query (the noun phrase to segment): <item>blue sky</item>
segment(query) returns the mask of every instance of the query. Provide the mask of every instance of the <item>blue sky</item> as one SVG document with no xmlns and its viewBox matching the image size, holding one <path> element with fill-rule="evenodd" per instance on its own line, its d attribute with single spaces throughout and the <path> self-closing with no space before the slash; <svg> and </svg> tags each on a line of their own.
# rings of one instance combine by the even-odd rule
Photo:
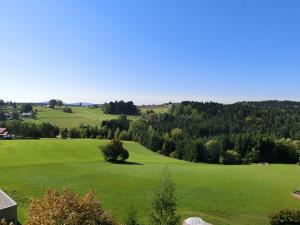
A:
<svg viewBox="0 0 300 225">
<path fill-rule="evenodd" d="M 16 101 L 43 101 L 52 98 L 60 98 L 67 102 L 87 101 L 97 103 L 116 99 L 133 100 L 139 104 L 157 103 L 183 100 L 214 101 L 227 103 L 244 100 L 285 99 L 300 100 L 300 0 L 253 0 L 249 1 L 233 0 L 193 0 L 184 1 L 170 0 L 112 0 L 78 1 L 74 0 L 24 1 L 19 0 L 12 1 L 0 0 L 0 98 Z"/>
</svg>

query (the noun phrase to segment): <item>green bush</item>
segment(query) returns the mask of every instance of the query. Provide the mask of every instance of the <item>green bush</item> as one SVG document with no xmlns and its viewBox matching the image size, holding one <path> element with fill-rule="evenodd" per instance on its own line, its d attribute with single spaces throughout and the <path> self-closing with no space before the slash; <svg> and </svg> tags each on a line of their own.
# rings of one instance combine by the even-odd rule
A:
<svg viewBox="0 0 300 225">
<path fill-rule="evenodd" d="M 66 129 L 61 129 L 60 131 L 60 135 L 62 139 L 64 139 L 68 137 L 68 129 L 64 128 Z"/>
<path fill-rule="evenodd" d="M 222 164 L 232 165 L 235 164 L 241 164 L 242 162 L 240 155 L 237 151 L 233 150 L 227 150 L 227 151 L 221 154 L 219 161 Z"/>
<path fill-rule="evenodd" d="M 123 132 L 122 130 L 119 136 L 119 139 L 122 140 L 126 140 L 127 141 L 131 140 L 130 133 L 127 131 L 123 130 Z"/>
<path fill-rule="evenodd" d="M 125 220 L 125 225 L 142 225 L 138 222 L 137 217 L 137 210 L 135 208 L 131 207 L 129 211 L 126 219 Z"/>
<path fill-rule="evenodd" d="M 63 108 L 63 112 L 70 113 L 72 113 L 72 108 L 71 107 L 67 107 L 67 106 Z"/>
<path fill-rule="evenodd" d="M 76 129 L 76 128 L 72 128 L 68 130 L 68 138 L 79 138 L 80 136 L 79 130 Z"/>
<path fill-rule="evenodd" d="M 123 162 L 127 159 L 129 158 L 129 153 L 123 146 L 123 142 L 118 139 L 112 139 L 108 144 L 104 146 L 100 146 L 100 148 L 106 161 L 117 162 Z"/>
<path fill-rule="evenodd" d="M 270 225 L 299 225 L 300 223 L 300 210 L 281 210 L 280 212 L 275 214 L 270 217 L 271 219 L 270 223 L 272 224 Z"/>
</svg>

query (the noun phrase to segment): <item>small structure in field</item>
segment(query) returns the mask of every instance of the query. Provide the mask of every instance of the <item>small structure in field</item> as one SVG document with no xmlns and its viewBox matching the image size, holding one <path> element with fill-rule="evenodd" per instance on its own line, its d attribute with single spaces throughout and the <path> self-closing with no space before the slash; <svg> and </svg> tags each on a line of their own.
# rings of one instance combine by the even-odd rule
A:
<svg viewBox="0 0 300 225">
<path fill-rule="evenodd" d="M 13 137 L 9 132 L 7 128 L 0 128 L 0 139 L 12 139 Z"/>
<path fill-rule="evenodd" d="M 12 222 L 16 225 L 17 223 L 17 203 L 9 197 L 6 193 L 1 190 L 0 191 L 0 220 L 5 219 L 5 221 L 9 223 Z"/>
<path fill-rule="evenodd" d="M 24 118 L 32 117 L 33 113 L 31 112 L 24 112 L 19 115 Z"/>
<path fill-rule="evenodd" d="M 201 218 L 197 217 L 193 217 L 186 219 L 183 223 L 182 225 L 213 225 L 211 224 L 210 224 L 202 220 Z"/>
<path fill-rule="evenodd" d="M 300 190 L 296 190 L 292 192 L 293 197 L 300 200 Z"/>
</svg>

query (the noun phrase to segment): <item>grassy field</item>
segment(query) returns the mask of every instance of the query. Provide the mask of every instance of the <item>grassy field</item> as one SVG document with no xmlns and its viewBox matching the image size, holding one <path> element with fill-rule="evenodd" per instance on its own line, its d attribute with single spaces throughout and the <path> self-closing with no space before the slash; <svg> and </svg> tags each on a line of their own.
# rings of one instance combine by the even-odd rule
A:
<svg viewBox="0 0 300 225">
<path fill-rule="evenodd" d="M 169 109 L 168 105 L 149 105 L 145 106 L 140 106 L 139 108 L 142 113 L 147 111 L 148 110 L 152 110 L 157 113 L 163 113 L 168 111 Z"/>
<path fill-rule="evenodd" d="M 48 122 L 57 126 L 61 128 L 78 128 L 81 124 L 88 125 L 94 125 L 92 126 L 98 125 L 104 120 L 114 119 L 118 117 L 118 115 L 104 114 L 102 110 L 98 108 L 80 107 L 71 107 L 73 112 L 71 113 L 67 113 L 63 112 L 61 108 L 53 109 L 46 107 L 39 107 L 41 106 L 33 108 L 38 112 L 36 119 L 32 119 L 26 118 L 25 121 L 37 123 Z M 144 107 L 140 107 L 141 112 L 145 112 L 151 109 L 156 112 L 166 112 L 169 108 L 165 106 L 146 106 Z M 128 118 L 133 120 L 140 118 L 137 116 L 128 116 Z"/>
<path fill-rule="evenodd" d="M 90 190 L 95 190 L 104 207 L 112 210 L 116 217 L 122 222 L 128 209 L 133 203 L 139 211 L 139 217 L 144 219 L 154 189 L 157 185 L 162 168 L 167 164 L 172 172 L 177 194 L 180 214 L 183 218 L 191 216 L 200 216 L 215 225 L 259 225 L 268 224 L 268 215 L 280 209 L 287 208 L 299 208 L 300 201 L 291 198 L 291 191 L 300 187 L 300 167 L 293 165 L 273 165 L 267 166 L 253 165 L 233 166 L 198 164 L 181 161 L 165 157 L 152 152 L 134 142 L 126 142 L 125 146 L 130 152 L 129 161 L 138 163 L 142 165 L 111 164 L 104 161 L 98 149 L 99 145 L 107 142 L 103 140 L 92 140 L 84 139 L 72 140 L 47 139 L 43 140 L 28 140 L 0 141 L 0 187 L 12 194 L 19 204 L 19 218 L 23 223 L 30 198 L 40 196 L 46 188 L 55 188 L 62 189 L 68 187 L 81 194 Z"/>
<path fill-rule="evenodd" d="M 73 113 L 66 113 L 61 110 L 63 109 L 53 109 L 46 107 L 34 107 L 38 112 L 36 119 L 26 119 L 24 120 L 37 123 L 48 122 L 57 126 L 61 128 L 79 128 L 80 124 L 89 125 L 98 125 L 104 120 L 116 118 L 118 117 L 118 115 L 104 114 L 102 110 L 98 108 L 78 107 L 72 107 Z M 137 119 L 137 116 L 128 116 L 128 118 L 133 119 Z"/>
</svg>

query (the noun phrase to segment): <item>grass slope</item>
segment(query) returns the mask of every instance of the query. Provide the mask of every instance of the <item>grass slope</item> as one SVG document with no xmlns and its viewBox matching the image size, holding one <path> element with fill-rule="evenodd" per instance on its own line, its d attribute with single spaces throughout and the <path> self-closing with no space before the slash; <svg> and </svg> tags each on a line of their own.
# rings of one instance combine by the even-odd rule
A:
<svg viewBox="0 0 300 225">
<path fill-rule="evenodd" d="M 0 141 L 0 187 L 11 193 L 19 204 L 19 217 L 23 223 L 30 198 L 40 196 L 45 188 L 71 188 L 80 194 L 94 189 L 105 207 L 111 209 L 118 219 L 122 221 L 126 214 L 127 209 L 133 204 L 139 209 L 139 218 L 144 218 L 154 189 L 157 185 L 162 168 L 167 164 L 172 172 L 176 188 L 180 213 L 183 218 L 191 216 L 200 216 L 216 225 L 261 225 L 268 224 L 268 215 L 280 209 L 287 208 L 299 208 L 300 202 L 291 197 L 291 191 L 300 187 L 300 168 L 294 165 L 274 165 L 266 166 L 254 165 L 232 166 L 201 164 L 190 163 L 169 158 L 156 154 L 133 142 L 126 142 L 125 146 L 130 152 L 130 161 L 142 164 L 142 165 L 111 164 L 104 161 L 98 149 L 99 144 L 105 144 L 106 140 L 89 140 L 85 139 L 71 140 L 46 139 L 42 140 L 28 140 Z"/>
<path fill-rule="evenodd" d="M 71 107 L 73 111 L 72 113 L 66 113 L 61 110 L 63 109 L 56 108 L 58 109 L 53 109 L 45 107 L 34 107 L 38 110 L 37 119 L 26 119 L 24 120 L 37 123 L 48 122 L 57 126 L 61 128 L 79 128 L 80 124 L 89 125 L 99 125 L 103 120 L 107 120 L 119 117 L 117 116 L 119 115 L 104 114 L 102 110 L 98 108 L 78 107 Z M 136 119 L 139 117 L 133 116 L 128 116 L 128 118 L 132 119 Z"/>
</svg>

